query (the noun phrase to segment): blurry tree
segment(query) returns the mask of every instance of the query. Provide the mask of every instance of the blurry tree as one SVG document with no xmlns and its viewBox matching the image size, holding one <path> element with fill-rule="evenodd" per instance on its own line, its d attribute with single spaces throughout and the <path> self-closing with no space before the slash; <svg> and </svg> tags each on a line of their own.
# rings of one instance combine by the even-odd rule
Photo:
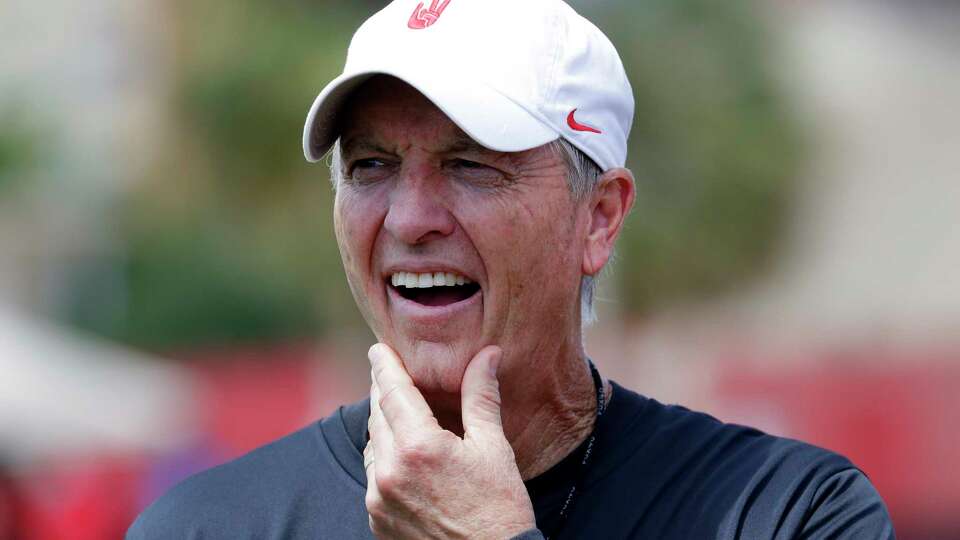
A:
<svg viewBox="0 0 960 540">
<path fill-rule="evenodd" d="M 0 198 L 11 195 L 17 187 L 24 182 L 26 173 L 35 167 L 39 159 L 38 152 L 40 135 L 37 131 L 36 126 L 32 126 L 19 114 L 15 110 L 12 105 L 7 105 L 0 113 Z"/>
<path fill-rule="evenodd" d="M 582 0 L 577 7 L 609 34 L 621 53 L 636 96 L 636 115 L 630 143 L 629 165 L 638 176 L 637 203 L 620 245 L 620 258 L 614 270 L 625 312 L 641 316 L 666 304 L 721 293 L 756 276 L 771 259 L 785 221 L 792 183 L 802 164 L 802 142 L 772 75 L 771 50 L 774 44 L 757 12 L 756 3 L 743 0 L 717 2 L 710 0 L 608 0 L 596 3 Z"/>
<path fill-rule="evenodd" d="M 325 167 L 304 162 L 300 141 L 305 113 L 320 87 L 342 69 L 344 48 L 354 27 L 373 10 L 360 4 L 251 0 L 183 0 L 174 4 L 175 84 L 170 105 L 176 128 L 144 182 L 123 199 L 117 215 L 121 246 L 123 301 L 110 306 L 93 276 L 81 276 L 70 318 L 80 326 L 136 346 L 156 350 L 295 339 L 318 335 L 333 318 L 340 324 L 360 323 L 344 279 L 338 252 L 331 232 L 332 194 Z"/>
<path fill-rule="evenodd" d="M 78 324 L 134 345 L 156 349 L 226 342 L 289 339 L 360 321 L 346 285 L 332 231 L 332 196 L 325 167 L 304 163 L 299 140 L 305 114 L 317 91 L 340 71 L 351 32 L 384 1 L 226 0 L 179 0 L 175 5 L 176 67 L 172 109 L 176 127 L 148 178 L 122 202 L 118 222 L 122 245 L 124 302 L 107 316 L 85 317 L 98 300 L 81 294 L 73 318 Z M 581 0 L 575 6 L 607 32 L 622 53 L 638 101 L 630 157 L 639 180 L 638 206 L 628 225 L 615 278 L 621 285 L 623 309 L 638 315 L 684 296 L 719 292 L 753 275 L 768 259 L 783 217 L 791 180 L 798 168 L 797 138 L 767 68 L 769 40 L 747 2 L 699 0 Z"/>
</svg>

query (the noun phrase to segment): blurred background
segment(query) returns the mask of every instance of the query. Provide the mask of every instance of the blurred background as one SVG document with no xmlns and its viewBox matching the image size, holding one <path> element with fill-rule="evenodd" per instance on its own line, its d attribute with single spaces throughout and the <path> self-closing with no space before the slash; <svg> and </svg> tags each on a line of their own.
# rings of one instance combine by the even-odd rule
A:
<svg viewBox="0 0 960 540">
<path fill-rule="evenodd" d="M 325 167 L 304 162 L 299 140 L 307 108 L 323 85 L 339 73 L 352 29 L 386 2 L 318 0 L 0 0 L 0 482 L 0 539 L 118 539 L 140 509 L 182 477 L 229 459 L 309 423 L 366 393 L 366 349 L 372 342 L 346 286 L 331 228 L 332 195 Z M 834 449 L 858 462 L 885 497 L 901 539 L 960 539 L 960 293 L 960 4 L 951 0 L 730 0 L 579 0 L 571 3 L 612 37 L 623 57 L 638 101 L 629 161 L 639 180 L 639 195 L 614 267 L 601 282 L 598 323 L 588 334 L 588 350 L 606 375 L 647 395 Z"/>
</svg>

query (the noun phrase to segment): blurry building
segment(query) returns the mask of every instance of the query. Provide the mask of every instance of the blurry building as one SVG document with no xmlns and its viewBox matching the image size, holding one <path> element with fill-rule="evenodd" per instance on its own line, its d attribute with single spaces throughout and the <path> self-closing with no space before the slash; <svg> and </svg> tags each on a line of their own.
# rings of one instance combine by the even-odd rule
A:
<svg viewBox="0 0 960 540">
<path fill-rule="evenodd" d="M 126 182 L 143 176 L 136 173 L 148 163 L 166 130 L 165 100 L 171 83 L 167 60 L 171 30 L 165 22 L 167 2 L 95 0 L 89 2 L 8 0 L 0 4 L 0 96 L 0 118 L 8 130 L 12 123 L 22 128 L 30 150 L 30 161 L 13 173 L 25 177 L 11 181 L 15 186 L 0 195 L 0 301 L 14 303 L 32 313 L 56 312 L 69 272 L 102 272 L 110 280 L 109 268 L 83 268 L 115 250 L 108 218 L 112 202 Z"/>
<path fill-rule="evenodd" d="M 802 183 L 792 232 L 775 274 L 754 290 L 745 292 L 741 310 L 755 332 L 772 331 L 797 340 L 920 342 L 960 339 L 960 120 L 960 5 L 952 2 L 843 2 L 783 3 L 778 6 L 777 22 L 788 42 L 780 61 L 783 78 L 797 105 L 799 114 L 813 132 L 813 163 Z"/>
</svg>

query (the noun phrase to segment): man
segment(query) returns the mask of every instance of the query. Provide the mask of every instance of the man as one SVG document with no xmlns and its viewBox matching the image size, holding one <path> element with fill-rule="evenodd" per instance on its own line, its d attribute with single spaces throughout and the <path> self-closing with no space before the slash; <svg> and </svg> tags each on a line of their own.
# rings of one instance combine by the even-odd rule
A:
<svg viewBox="0 0 960 540">
<path fill-rule="evenodd" d="M 310 110 L 304 136 L 305 154 L 314 162 L 331 150 L 336 196 L 335 229 L 347 278 L 360 310 L 380 343 L 371 348 L 371 400 L 344 407 L 331 417 L 235 461 L 188 479 L 149 508 L 131 528 L 127 538 L 614 538 L 681 539 L 893 538 L 885 507 L 868 480 L 846 459 L 816 447 L 721 423 L 705 415 L 663 405 L 601 378 L 581 346 L 581 324 L 591 316 L 593 279 L 607 263 L 635 196 L 633 176 L 624 166 L 633 109 L 632 93 L 616 50 L 602 33 L 559 0 L 434 0 L 429 6 L 412 0 L 397 0 L 367 21 L 353 37 L 344 73 L 324 89 Z"/>
</svg>

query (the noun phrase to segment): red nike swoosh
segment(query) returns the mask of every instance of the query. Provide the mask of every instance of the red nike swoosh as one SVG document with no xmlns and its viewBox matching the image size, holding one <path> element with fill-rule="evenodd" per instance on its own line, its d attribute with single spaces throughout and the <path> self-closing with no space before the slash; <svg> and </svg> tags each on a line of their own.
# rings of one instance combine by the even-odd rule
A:
<svg viewBox="0 0 960 540">
<path fill-rule="evenodd" d="M 593 127 L 577 122 L 575 118 L 575 114 L 577 111 L 577 109 L 573 109 L 569 114 L 567 118 L 567 123 L 574 131 L 590 132 L 599 134 L 603 134 L 601 131 Z"/>
</svg>

